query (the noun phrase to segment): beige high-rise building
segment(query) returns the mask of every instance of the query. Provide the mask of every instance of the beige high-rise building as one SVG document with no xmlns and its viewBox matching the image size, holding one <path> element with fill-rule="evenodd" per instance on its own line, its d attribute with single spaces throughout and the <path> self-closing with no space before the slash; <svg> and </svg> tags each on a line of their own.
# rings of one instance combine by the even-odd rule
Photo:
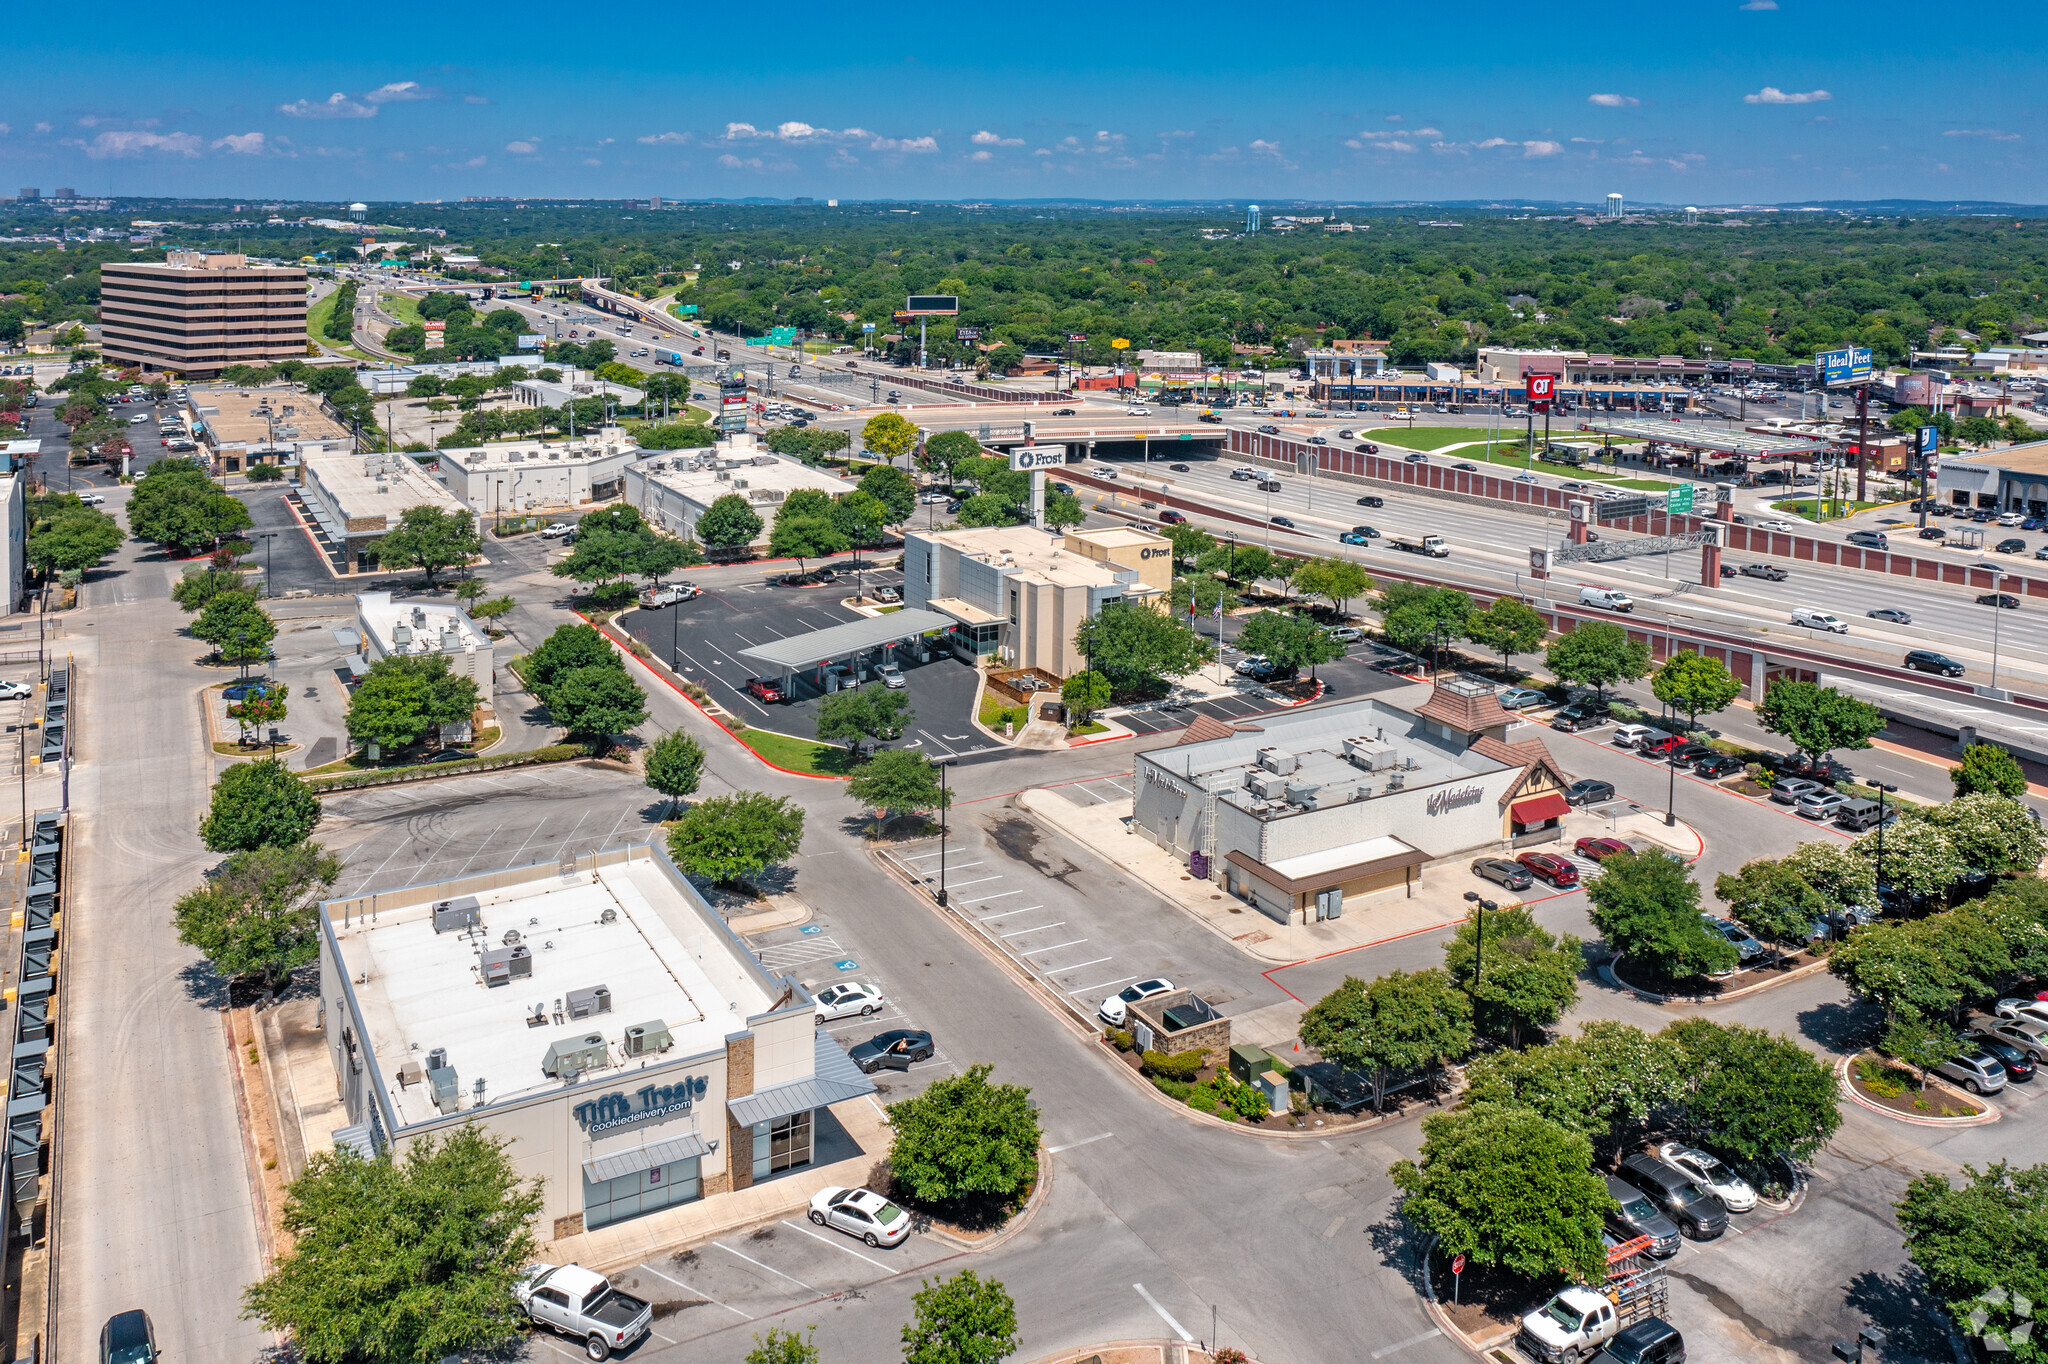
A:
<svg viewBox="0 0 2048 1364">
<path fill-rule="evenodd" d="M 107 359 L 192 377 L 214 377 L 231 364 L 263 365 L 306 356 L 306 272 L 298 266 L 250 266 L 243 255 L 171 252 L 164 263 L 108 263 L 101 266 L 102 346 Z"/>
</svg>

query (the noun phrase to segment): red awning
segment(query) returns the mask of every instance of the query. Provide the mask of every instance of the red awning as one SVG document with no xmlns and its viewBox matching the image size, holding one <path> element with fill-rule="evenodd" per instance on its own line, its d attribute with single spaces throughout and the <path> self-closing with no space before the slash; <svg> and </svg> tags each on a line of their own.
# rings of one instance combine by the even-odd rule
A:
<svg viewBox="0 0 2048 1364">
<path fill-rule="evenodd" d="M 1569 810 L 1569 804 L 1562 794 L 1551 792 L 1515 803 L 1511 808 L 1511 815 L 1514 822 L 1524 826 L 1541 824 L 1552 819 L 1562 818 Z"/>
</svg>

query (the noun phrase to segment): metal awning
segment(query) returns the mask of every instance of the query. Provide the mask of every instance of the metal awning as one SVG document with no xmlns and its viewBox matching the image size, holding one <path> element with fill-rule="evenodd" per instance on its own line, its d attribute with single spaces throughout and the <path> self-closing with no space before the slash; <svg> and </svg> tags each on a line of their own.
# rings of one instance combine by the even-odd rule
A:
<svg viewBox="0 0 2048 1364">
<path fill-rule="evenodd" d="M 900 611 L 850 622 L 741 649 L 738 656 L 775 668 L 797 671 L 820 663 L 849 658 L 880 646 L 953 626 L 952 620 L 935 612 L 907 607 Z"/>
<path fill-rule="evenodd" d="M 674 1162 L 702 1156 L 709 1153 L 709 1147 L 695 1131 L 687 1134 L 627 1150 L 605 1154 L 584 1162 L 582 1167 L 585 1179 L 592 1182 L 611 1180 Z"/>
<path fill-rule="evenodd" d="M 1664 445 L 1728 455 L 1765 458 L 1808 453 L 1824 453 L 1833 448 L 1827 439 L 1798 435 L 1772 435 L 1740 430 L 1711 430 L 1697 424 L 1668 421 L 1624 420 L 1607 421 L 1595 419 L 1580 423 L 1585 431 L 1610 435 L 1626 440 L 1654 441 Z"/>
<path fill-rule="evenodd" d="M 726 1101 L 729 1113 L 738 1124 L 748 1127 L 878 1092 L 875 1084 L 855 1066 L 826 1030 L 820 1029 L 814 1035 L 815 1058 L 813 1075 Z"/>
</svg>

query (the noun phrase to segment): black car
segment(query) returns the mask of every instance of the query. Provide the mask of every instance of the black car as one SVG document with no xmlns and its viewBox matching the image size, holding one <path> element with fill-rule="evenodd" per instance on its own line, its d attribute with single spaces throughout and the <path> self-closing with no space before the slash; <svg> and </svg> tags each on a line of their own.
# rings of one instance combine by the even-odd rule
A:
<svg viewBox="0 0 2048 1364">
<path fill-rule="evenodd" d="M 1604 722 L 1604 718 L 1576 707 L 1565 707 L 1555 713 L 1551 722 L 1552 727 L 1564 732 L 1574 732 L 1593 727 Z"/>
<path fill-rule="evenodd" d="M 917 1030 L 890 1030 L 876 1035 L 849 1050 L 848 1057 L 866 1074 L 882 1069 L 908 1070 L 913 1062 L 930 1059 L 935 1053 L 935 1044 L 930 1033 Z"/>
<path fill-rule="evenodd" d="M 1921 528 L 1918 532 L 1918 538 L 1926 540 L 1944 540 L 1948 532 L 1944 528 L 1935 526 Z"/>
<path fill-rule="evenodd" d="M 1533 884 L 1533 878 L 1528 871 L 1515 862 L 1499 858 L 1483 858 L 1474 861 L 1471 865 L 1472 872 L 1479 877 L 1492 881 L 1510 890 L 1518 891 L 1530 888 Z"/>
<path fill-rule="evenodd" d="M 2010 554 L 2024 553 L 2027 547 L 2024 540 L 2017 538 L 2010 538 L 1999 541 L 1994 547 L 1994 552 Z"/>
<path fill-rule="evenodd" d="M 1719 752 L 1708 745 L 1689 742 L 1669 752 L 1667 759 L 1673 766 L 1684 767 L 1692 767 L 1709 757 L 1718 756 Z"/>
<path fill-rule="evenodd" d="M 1612 783 L 1596 779 L 1580 779 L 1567 788 L 1566 796 L 1569 803 L 1575 806 L 1614 799 L 1616 792 Z"/>
<path fill-rule="evenodd" d="M 1380 538 L 1381 533 L 1371 526 L 1360 524 L 1351 528 L 1351 534 L 1367 539 Z"/>
<path fill-rule="evenodd" d="M 131 1309 L 111 1316 L 103 1327 L 100 1339 L 100 1364 L 153 1364 L 159 1355 L 151 1321 L 143 1309 Z"/>
<path fill-rule="evenodd" d="M 1962 677 L 1966 673 L 1963 665 L 1947 656 L 1932 650 L 1911 650 L 1904 656 L 1903 665 L 1906 669 L 1933 673 L 1948 677 Z"/>
<path fill-rule="evenodd" d="M 1385 506 L 1383 497 L 1375 495 L 1366 495 L 1357 499 L 1356 505 L 1376 508 Z"/>
<path fill-rule="evenodd" d="M 2012 594 L 2000 593 L 1988 593 L 1976 597 L 1976 604 L 1989 605 L 2002 609 L 2018 609 L 2020 603 L 2018 597 Z"/>
<path fill-rule="evenodd" d="M 1745 769 L 1745 762 L 1730 755 L 1718 753 L 1701 758 L 1693 763 L 1692 770 L 1696 776 L 1713 779 Z"/>
<path fill-rule="evenodd" d="M 1621 1160 L 1621 1177 L 1649 1197 L 1669 1218 L 1697 1240 L 1713 1239 L 1726 1231 L 1729 1215 L 1726 1205 L 1714 1194 L 1698 1185 L 1685 1172 L 1657 1157 L 1639 1151 Z"/>
<path fill-rule="evenodd" d="M 1294 528 L 1295 524 L 1290 518 L 1283 516 L 1275 516 L 1270 519 L 1270 523 L 1276 527 L 1289 528 Z"/>
<path fill-rule="evenodd" d="M 1190 472 L 1190 466 L 1183 463 L 1176 463 L 1169 466 L 1171 472 L 1185 473 Z"/>
<path fill-rule="evenodd" d="M 1997 1038 L 1980 1035 L 1974 1035 L 1967 1040 L 1978 1050 L 1999 1062 L 2004 1069 L 2009 1081 L 2022 1082 L 2031 1080 L 2035 1072 L 2035 1063 L 2029 1055 L 2018 1048 Z"/>
<path fill-rule="evenodd" d="M 1379 454 L 1379 448 L 1377 444 L 1369 442 L 1362 442 L 1355 446 L 1356 452 L 1371 454 Z"/>
<path fill-rule="evenodd" d="M 1686 1355 L 1682 1334 L 1660 1318 L 1650 1316 L 1627 1327 L 1610 1340 L 1598 1358 L 1612 1364 L 1684 1364 Z"/>
<path fill-rule="evenodd" d="M 1069 408 L 1061 408 L 1054 411 L 1051 415 L 1062 416 L 1072 416 L 1076 415 L 1075 409 Z"/>
<path fill-rule="evenodd" d="M 1786 580 L 1788 575 L 1785 570 L 1774 565 L 1763 563 L 1744 565 L 1740 570 L 1741 575 L 1777 582 Z"/>
<path fill-rule="evenodd" d="M 1468 462 L 1461 462 L 1452 466 L 1454 470 L 1469 471 L 1478 471 L 1478 466 Z"/>
<path fill-rule="evenodd" d="M 1911 614 L 1901 608 L 1891 607 L 1887 607 L 1868 611 L 1867 617 L 1898 624 L 1912 624 Z"/>
<path fill-rule="evenodd" d="M 457 749 L 445 749 L 435 753 L 426 759 L 425 763 L 429 765 L 470 759 L 476 757 L 475 753 L 469 751 Z"/>
</svg>

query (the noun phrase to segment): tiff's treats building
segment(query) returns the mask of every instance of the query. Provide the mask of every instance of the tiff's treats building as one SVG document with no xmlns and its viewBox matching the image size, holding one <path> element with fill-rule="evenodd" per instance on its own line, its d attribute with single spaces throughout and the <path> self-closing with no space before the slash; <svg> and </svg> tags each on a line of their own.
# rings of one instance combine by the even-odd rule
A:
<svg viewBox="0 0 2048 1364">
<path fill-rule="evenodd" d="M 813 1001 L 795 980 L 768 972 L 659 849 L 644 845 L 556 863 L 497 871 L 323 904 L 321 955 L 324 1036 L 350 1123 L 336 1141 L 378 1151 L 473 1122 L 504 1140 L 521 1175 L 542 1177 L 546 1200 L 538 1233 L 557 1238 L 743 1187 L 811 1163 L 821 1110 L 876 1091 L 814 1019 Z"/>
</svg>

